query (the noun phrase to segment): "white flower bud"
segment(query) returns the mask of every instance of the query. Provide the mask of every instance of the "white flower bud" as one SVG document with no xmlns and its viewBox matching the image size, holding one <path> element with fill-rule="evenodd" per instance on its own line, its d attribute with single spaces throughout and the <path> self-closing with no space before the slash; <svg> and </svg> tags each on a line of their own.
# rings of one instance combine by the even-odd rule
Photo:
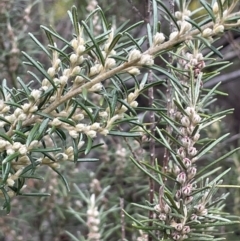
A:
<svg viewBox="0 0 240 241">
<path fill-rule="evenodd" d="M 81 67 L 80 66 L 76 66 L 76 68 L 75 66 L 71 73 L 71 75 L 76 75 L 80 73 Z"/>
<path fill-rule="evenodd" d="M 180 32 L 183 33 L 185 33 L 191 30 L 192 29 L 192 25 L 188 22 L 187 21 L 183 21 L 181 24 L 181 28 Z"/>
<path fill-rule="evenodd" d="M 31 106 L 29 103 L 24 103 L 26 104 L 22 105 L 22 109 L 25 113 L 28 112 Z"/>
<path fill-rule="evenodd" d="M 131 105 L 134 109 L 135 108 L 138 106 L 138 102 L 136 101 L 134 101 L 130 103 L 130 107 Z"/>
<path fill-rule="evenodd" d="M 96 123 L 93 123 L 90 127 L 92 130 L 96 130 L 100 128 L 100 123 L 94 122 Z"/>
<path fill-rule="evenodd" d="M 65 70 L 64 68 L 63 75 L 66 76 L 70 76 L 70 70 L 71 69 L 67 68 Z"/>
<path fill-rule="evenodd" d="M 5 113 L 9 112 L 10 108 L 9 106 L 5 106 L 2 110 L 2 111 L 0 112 Z"/>
<path fill-rule="evenodd" d="M 61 60 L 59 58 L 55 60 L 53 66 L 54 69 L 56 70 L 61 62 Z"/>
<path fill-rule="evenodd" d="M 76 76 L 75 80 L 73 81 L 77 84 L 79 84 L 83 82 L 84 80 L 84 78 L 80 76 Z"/>
<path fill-rule="evenodd" d="M 110 69 L 114 67 L 116 64 L 116 63 L 115 59 L 111 58 L 107 58 L 106 63 L 105 61 L 105 65 L 106 69 Z"/>
<path fill-rule="evenodd" d="M 30 113 L 32 113 L 38 110 L 38 107 L 36 106 L 32 106 L 29 110 Z"/>
<path fill-rule="evenodd" d="M 204 38 L 207 38 L 211 36 L 213 32 L 213 30 L 209 28 L 205 28 L 207 29 L 203 30 L 202 35 Z"/>
<path fill-rule="evenodd" d="M 96 131 L 92 130 L 88 130 L 90 131 L 86 132 L 86 136 L 87 135 L 92 138 L 96 137 L 96 133 L 97 135 Z"/>
<path fill-rule="evenodd" d="M 98 64 L 95 65 L 90 68 L 90 71 L 89 76 L 93 76 L 94 75 L 99 74 L 102 69 L 102 65 Z"/>
<path fill-rule="evenodd" d="M 13 143 L 12 148 L 15 150 L 17 150 L 23 145 L 19 142 L 14 142 L 14 145 Z"/>
<path fill-rule="evenodd" d="M 55 73 L 55 69 L 52 67 L 50 67 L 47 71 L 48 74 L 52 77 L 54 77 Z"/>
<path fill-rule="evenodd" d="M 213 4 L 213 7 L 212 8 L 215 15 L 219 12 L 219 7 L 217 1 Z"/>
<path fill-rule="evenodd" d="M 34 89 L 33 91 L 32 89 L 31 95 L 34 99 L 35 101 L 39 99 L 41 95 L 41 91 L 39 90 Z"/>
<path fill-rule="evenodd" d="M 76 130 L 80 132 L 82 132 L 86 127 L 86 125 L 81 123 L 76 125 Z"/>
<path fill-rule="evenodd" d="M 11 177 L 7 179 L 7 182 L 8 186 L 13 186 L 15 182 Z"/>
<path fill-rule="evenodd" d="M 61 125 L 62 123 L 59 119 L 55 118 L 54 118 L 52 122 L 51 121 L 52 126 L 56 126 L 57 127 Z"/>
<path fill-rule="evenodd" d="M 103 112 L 99 112 L 99 116 L 104 117 L 102 118 L 107 118 L 108 116 L 108 112 L 104 111 Z"/>
<path fill-rule="evenodd" d="M 224 31 L 224 26 L 222 25 L 216 25 L 218 26 L 214 27 L 213 32 L 216 34 L 225 32 Z"/>
<path fill-rule="evenodd" d="M 154 61 L 151 55 L 147 54 L 143 54 L 141 57 L 139 64 L 140 62 L 140 64 L 150 66 L 154 64 Z"/>
<path fill-rule="evenodd" d="M 164 42 L 165 38 L 164 34 L 162 33 L 157 32 L 155 36 L 153 38 L 153 45 L 155 45 L 155 46 L 160 44 Z"/>
<path fill-rule="evenodd" d="M 140 70 L 138 68 L 134 67 L 133 67 L 129 69 L 128 68 L 127 72 L 132 75 L 136 75 L 140 74 Z"/>
<path fill-rule="evenodd" d="M 182 18 L 182 13 L 180 11 L 176 11 L 175 13 L 175 17 L 179 20 L 183 19 Z"/>
<path fill-rule="evenodd" d="M 26 146 L 22 145 L 19 150 L 18 150 L 21 155 L 23 155 L 27 154 L 28 151 Z"/>
<path fill-rule="evenodd" d="M 87 91 L 92 92 L 96 92 L 102 90 L 103 85 L 100 83 L 98 83 L 94 85 Z"/>
<path fill-rule="evenodd" d="M 133 49 L 135 50 L 131 50 L 129 54 L 128 61 L 130 62 L 135 60 L 140 59 L 142 54 L 141 53 L 139 50 Z"/>
<path fill-rule="evenodd" d="M 60 77 L 59 82 L 61 85 L 66 85 L 67 81 L 68 81 L 68 77 L 65 75 L 64 75 Z"/>
<path fill-rule="evenodd" d="M 105 129 L 103 129 L 103 130 L 99 132 L 101 134 L 105 136 L 109 133 L 109 130 Z"/>
<path fill-rule="evenodd" d="M 23 113 L 18 116 L 18 120 L 26 120 L 27 115 Z"/>
<path fill-rule="evenodd" d="M 70 130 L 69 133 L 70 136 L 74 138 L 77 138 L 79 136 L 78 132 L 74 130 Z"/>
<path fill-rule="evenodd" d="M 76 51 L 78 55 L 81 55 L 85 50 L 86 49 L 84 45 L 80 45 L 78 46 Z"/>
<path fill-rule="evenodd" d="M 71 43 L 71 44 L 74 49 L 77 49 L 78 45 L 78 43 L 77 39 L 74 38 Z"/>
<path fill-rule="evenodd" d="M 75 54 L 71 54 L 70 58 L 70 62 L 73 64 L 75 64 L 78 60 L 78 56 Z"/>
<path fill-rule="evenodd" d="M 172 32 L 169 37 L 169 40 L 172 40 L 176 38 L 177 36 L 178 38 L 179 32 L 177 31 L 173 32 Z"/>
<path fill-rule="evenodd" d="M 84 115 L 80 113 L 81 114 L 77 114 L 72 117 L 73 120 L 78 121 L 83 120 L 84 119 Z"/>
<path fill-rule="evenodd" d="M 86 143 L 84 141 L 80 141 L 78 144 L 78 149 L 82 149 L 80 148 Z"/>
</svg>

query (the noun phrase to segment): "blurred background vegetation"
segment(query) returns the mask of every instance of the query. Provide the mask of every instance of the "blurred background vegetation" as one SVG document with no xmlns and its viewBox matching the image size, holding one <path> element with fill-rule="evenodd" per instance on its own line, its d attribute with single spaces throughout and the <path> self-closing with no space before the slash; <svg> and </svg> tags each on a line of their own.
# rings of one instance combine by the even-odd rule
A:
<svg viewBox="0 0 240 241">
<path fill-rule="evenodd" d="M 88 207 L 87 201 L 92 194 L 99 196 L 98 205 L 105 214 L 102 229 L 105 230 L 103 240 L 115 241 L 121 239 L 121 222 L 126 222 L 126 239 L 135 241 L 139 235 L 131 229 L 131 221 L 126 218 L 121 220 L 121 197 L 125 200 L 124 207 L 131 214 L 138 213 L 138 208 L 129 204 L 133 202 L 142 203 L 145 199 L 148 180 L 129 160 L 130 155 L 128 144 L 139 155 L 147 159 L 147 155 L 138 142 L 132 141 L 128 143 L 124 139 L 122 142 L 112 137 L 101 140 L 104 144 L 90 155 L 99 158 L 99 162 L 64 166 L 61 171 L 66 176 L 72 190 L 68 194 L 60 179 L 52 172 L 42 170 L 45 176 L 45 180 L 40 182 L 29 181 L 27 188 L 32 192 L 39 189 L 43 192 L 51 193 L 51 197 L 16 197 L 12 203 L 13 207 L 9 216 L 0 215 L 0 241 L 65 241 L 72 240 L 65 230 L 77 237 L 86 236 L 87 232 L 86 217 L 86 211 Z M 28 35 L 29 32 L 33 33 L 44 46 L 48 44 L 47 39 L 39 25 L 52 26 L 63 38 L 72 39 L 72 28 L 67 13 L 73 4 L 77 6 L 80 18 L 83 19 L 99 4 L 114 28 L 126 23 L 126 25 L 142 20 L 146 14 L 146 2 L 139 0 L 101 0 L 97 1 L 83 0 L 0 0 L 0 83 L 5 78 L 9 86 L 17 88 L 17 77 L 20 76 L 26 83 L 31 81 L 31 76 L 27 74 L 27 70 L 35 71 L 23 65 L 24 58 L 20 51 L 24 51 L 49 66 L 49 60 L 35 45 Z M 234 114 L 225 118 L 225 122 L 210 126 L 205 136 L 217 137 L 226 132 L 231 132 L 231 138 L 214 151 L 216 158 L 222 155 L 228 150 L 240 145 L 239 137 L 240 109 L 240 72 L 239 68 L 240 54 L 240 37 L 239 33 L 228 32 L 217 41 L 216 46 L 223 46 L 222 53 L 225 59 L 234 63 L 219 76 L 205 84 L 209 89 L 217 82 L 222 81 L 221 90 L 228 93 L 228 96 L 220 96 L 214 108 L 218 109 L 235 108 Z M 240 152 L 222 163 L 224 170 L 232 166 L 232 171 L 226 178 L 226 184 L 240 185 Z M 240 189 L 229 189 L 230 195 L 227 201 L 226 210 L 231 213 L 240 216 Z M 240 227 L 234 227 L 226 231 L 233 231 L 226 239 L 236 241 L 240 240 Z M 145 34 L 145 25 L 134 34 L 139 37 Z M 147 105 L 146 99 L 142 98 L 140 105 Z M 159 146 L 159 161 L 162 157 L 162 150 Z M 197 1 L 193 1 L 191 8 L 195 9 Z M 170 30 L 166 26 L 166 33 Z M 207 156 L 203 163 L 208 161 Z M 156 60 L 162 65 L 161 60 Z"/>
</svg>

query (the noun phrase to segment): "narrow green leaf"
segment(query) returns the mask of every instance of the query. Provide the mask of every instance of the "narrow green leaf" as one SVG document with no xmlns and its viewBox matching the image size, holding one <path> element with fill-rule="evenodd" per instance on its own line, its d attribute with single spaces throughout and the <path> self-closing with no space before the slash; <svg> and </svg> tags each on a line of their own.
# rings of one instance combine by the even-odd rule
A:
<svg viewBox="0 0 240 241">
<path fill-rule="evenodd" d="M 166 8 L 165 2 L 164 2 L 161 0 L 157 0 L 157 1 L 165 11 L 168 17 L 171 18 L 171 19 L 175 25 L 178 30 L 179 32 L 180 30 L 180 29 L 175 19 L 175 18 L 171 13 L 167 7 Z"/>
<path fill-rule="evenodd" d="M 201 149 L 201 151 L 199 151 L 199 153 L 195 156 L 198 158 L 199 158 L 211 150 L 220 142 L 230 134 L 228 133 L 220 137 L 216 140 L 206 145 L 206 147 Z"/>
<path fill-rule="evenodd" d="M 11 138 L 9 137 L 7 137 L 9 136 L 4 133 L 0 131 L 0 137 L 5 140 L 12 144 L 13 144 Z"/>
<path fill-rule="evenodd" d="M 90 119 L 92 124 L 94 119 L 94 118 L 92 114 L 89 110 L 87 106 L 86 106 L 82 103 L 77 100 L 78 99 L 73 99 L 81 108 L 82 109 L 84 110 Z"/>
<path fill-rule="evenodd" d="M 87 145 L 86 149 L 84 153 L 85 153 L 85 155 L 89 154 L 90 150 L 91 151 L 93 143 L 93 141 L 91 137 L 87 136 Z"/>
<path fill-rule="evenodd" d="M 37 45 L 38 46 L 50 57 L 51 56 L 47 49 L 41 44 L 42 43 L 38 41 L 32 33 L 28 33 L 31 38 Z"/>
<path fill-rule="evenodd" d="M 2 164 L 6 164 L 6 163 L 10 162 L 15 159 L 21 154 L 17 151 L 18 152 L 12 153 L 14 154 L 9 155 L 5 158 L 4 159 L 2 162 Z"/>
<path fill-rule="evenodd" d="M 65 43 L 70 47 L 71 47 L 71 43 L 66 40 L 58 34 L 51 29 L 48 28 L 42 25 L 40 27 L 45 31 L 50 41 L 50 43 L 53 47 L 54 46 L 54 42 L 52 38 L 52 36 L 56 37 L 57 38 Z"/>
<path fill-rule="evenodd" d="M 118 99 L 119 102 L 125 106 L 128 110 L 129 111 L 135 116 L 137 116 L 137 114 L 133 107 L 129 105 L 129 103 L 124 100 L 120 99 Z"/>
<path fill-rule="evenodd" d="M 113 50 L 114 48 L 123 35 L 122 33 L 118 33 L 113 39 L 109 47 L 108 48 L 108 52 L 111 52 L 112 48 Z"/>
<path fill-rule="evenodd" d="M 204 38 L 200 36 L 193 36 L 198 39 L 204 44 L 205 44 L 205 46 L 211 49 L 216 55 L 222 59 L 223 59 L 223 57 L 220 51 L 218 51 L 213 45 L 212 46 L 210 42 Z"/>
<path fill-rule="evenodd" d="M 216 20 L 215 15 L 212 10 L 210 5 L 204 0 L 200 0 L 200 2 L 205 9 L 211 17 L 213 22 L 215 23 Z"/>
<path fill-rule="evenodd" d="M 133 133 L 129 132 L 115 131 L 111 131 L 107 134 L 110 135 L 116 136 L 129 137 L 140 137 L 141 135 L 141 133 L 134 132 L 136 133 L 132 132 Z"/>
<path fill-rule="evenodd" d="M 68 192 L 69 190 L 70 192 L 70 189 L 67 181 L 65 177 L 56 169 L 52 167 L 51 167 L 61 178 Z"/>
<path fill-rule="evenodd" d="M 26 53 L 23 51 L 22 50 L 23 55 L 33 64 L 33 66 L 37 68 L 39 72 L 43 74 L 49 81 L 53 87 L 55 90 L 56 88 L 55 84 L 52 79 L 46 71 L 32 58 Z"/>
<path fill-rule="evenodd" d="M 105 65 L 105 60 L 104 58 L 101 50 L 98 43 L 96 41 L 89 28 L 85 22 L 83 21 L 82 20 L 82 24 L 88 35 L 92 41 L 93 44 L 95 48 L 100 61 L 103 66 Z"/>
<path fill-rule="evenodd" d="M 35 148 L 31 149 L 31 152 L 40 152 L 44 153 L 49 152 L 56 152 L 61 150 L 61 148 L 56 148 L 52 147 L 54 148 Z"/>
<path fill-rule="evenodd" d="M 9 198 L 7 191 L 3 188 L 0 189 L 1 190 L 3 194 L 5 199 L 4 208 L 6 208 L 7 214 L 9 214 L 11 210 L 10 200 L 10 196 Z"/>
<path fill-rule="evenodd" d="M 34 140 L 35 140 L 35 137 L 39 129 L 40 125 L 40 123 L 36 123 L 33 127 L 29 133 L 26 141 L 26 144 L 28 147 L 30 143 Z"/>
<path fill-rule="evenodd" d="M 72 15 L 73 25 L 77 36 L 79 36 L 80 33 L 79 28 L 78 17 L 77 10 L 76 6 L 73 6 L 72 9 Z"/>
<path fill-rule="evenodd" d="M 137 48 L 138 50 L 142 52 L 142 50 L 138 43 L 135 39 L 135 38 L 131 36 L 128 32 L 125 32 L 124 35 L 126 35 Z"/>
</svg>

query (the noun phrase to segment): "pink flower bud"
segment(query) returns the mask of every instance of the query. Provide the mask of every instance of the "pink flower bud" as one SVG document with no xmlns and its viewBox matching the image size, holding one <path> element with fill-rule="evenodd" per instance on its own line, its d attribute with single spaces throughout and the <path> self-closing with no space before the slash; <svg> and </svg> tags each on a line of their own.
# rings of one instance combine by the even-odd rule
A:
<svg viewBox="0 0 240 241">
<path fill-rule="evenodd" d="M 195 147 L 189 147 L 188 150 L 188 154 L 191 156 L 195 156 L 197 153 L 197 151 Z"/>
<path fill-rule="evenodd" d="M 182 184 L 186 182 L 186 174 L 183 172 L 182 172 L 179 174 L 178 175 L 176 179 L 176 181 Z"/>
<path fill-rule="evenodd" d="M 188 168 L 192 165 L 190 164 L 192 164 L 190 159 L 186 158 L 183 159 L 183 163 L 187 169 Z"/>
<path fill-rule="evenodd" d="M 196 175 L 197 171 L 196 167 L 191 167 L 187 170 L 188 174 L 188 179 L 191 179 Z"/>
<path fill-rule="evenodd" d="M 188 185 L 182 188 L 182 194 L 185 196 L 189 196 L 191 193 L 192 189 L 192 185 L 188 184 Z"/>
<path fill-rule="evenodd" d="M 184 226 L 182 230 L 182 234 L 183 232 L 185 234 L 190 232 L 191 230 L 189 226 Z"/>
</svg>

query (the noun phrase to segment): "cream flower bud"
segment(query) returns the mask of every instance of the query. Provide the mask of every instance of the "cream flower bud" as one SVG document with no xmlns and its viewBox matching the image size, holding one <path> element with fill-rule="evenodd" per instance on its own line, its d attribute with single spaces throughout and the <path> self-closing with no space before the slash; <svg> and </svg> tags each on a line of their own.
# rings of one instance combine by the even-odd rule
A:
<svg viewBox="0 0 240 241">
<path fill-rule="evenodd" d="M 98 64 L 95 65 L 90 68 L 90 71 L 89 76 L 95 75 L 99 73 L 100 73 L 100 72 L 102 69 L 102 65 Z"/>
<path fill-rule="evenodd" d="M 51 121 L 52 126 L 56 126 L 57 127 L 61 125 L 62 123 L 58 118 L 54 118 L 52 122 Z"/>
<path fill-rule="evenodd" d="M 135 93 L 131 92 L 131 94 L 130 92 L 127 98 L 128 103 L 133 102 L 131 101 L 135 100 L 136 96 L 137 97 Z"/>
<path fill-rule="evenodd" d="M 140 64 L 150 66 L 154 64 L 154 61 L 151 55 L 147 54 L 143 54 L 141 57 L 139 64 L 140 62 Z"/>
<path fill-rule="evenodd" d="M 79 136 L 78 132 L 74 130 L 70 130 L 69 133 L 70 136 L 74 138 L 77 138 Z"/>
<path fill-rule="evenodd" d="M 27 154 L 28 151 L 26 146 L 22 145 L 19 149 L 20 150 L 18 150 L 21 155 L 23 155 Z"/>
<path fill-rule="evenodd" d="M 81 114 L 77 114 L 72 117 L 73 120 L 78 121 L 83 120 L 84 119 L 84 115 L 80 113 Z"/>
<path fill-rule="evenodd" d="M 77 62 L 78 60 L 78 56 L 75 54 L 71 54 L 70 58 L 70 62 L 73 64 Z"/>
<path fill-rule="evenodd" d="M 20 142 L 14 142 L 14 144 L 12 146 L 13 149 L 16 150 L 17 150 L 22 146 Z"/>
<path fill-rule="evenodd" d="M 95 123 L 92 124 L 90 128 L 93 130 L 96 130 L 100 128 L 100 123 L 95 122 Z"/>
<path fill-rule="evenodd" d="M 47 71 L 48 74 L 52 77 L 54 77 L 55 73 L 55 69 L 52 67 L 50 67 Z"/>
<path fill-rule="evenodd" d="M 36 106 L 32 106 L 29 110 L 30 113 L 32 113 L 38 110 L 38 107 Z"/>
<path fill-rule="evenodd" d="M 77 84 L 79 84 L 83 82 L 84 80 L 84 78 L 80 76 L 76 76 L 75 80 L 73 81 Z"/>
<path fill-rule="evenodd" d="M 207 38 L 211 36 L 213 32 L 213 30 L 209 28 L 205 28 L 207 29 L 203 30 L 202 35 L 203 37 Z"/>
<path fill-rule="evenodd" d="M 136 75 L 140 74 L 140 70 L 138 68 L 134 67 L 130 68 L 127 70 L 128 73 L 132 75 Z"/>
<path fill-rule="evenodd" d="M 180 11 L 176 11 L 175 13 L 175 17 L 179 20 L 183 19 L 182 18 L 182 13 Z"/>
<path fill-rule="evenodd" d="M 71 44 L 74 49 L 77 49 L 78 45 L 78 43 L 77 39 L 74 38 L 71 43 Z"/>
<path fill-rule="evenodd" d="M 7 182 L 8 186 L 13 186 L 15 182 L 11 177 L 7 179 Z"/>
<path fill-rule="evenodd" d="M 225 32 L 224 31 L 224 26 L 223 25 L 219 25 L 215 27 L 214 26 L 213 32 L 216 34 Z"/>
<path fill-rule="evenodd" d="M 41 91 L 39 90 L 34 89 L 33 91 L 32 89 L 31 95 L 34 99 L 35 101 L 39 99 L 41 95 Z"/>
<path fill-rule="evenodd" d="M 22 105 L 22 109 L 25 113 L 28 112 L 31 106 L 29 103 L 24 103 L 26 104 Z"/>
<path fill-rule="evenodd" d="M 139 50 L 133 49 L 135 50 L 131 50 L 129 54 L 128 61 L 130 62 L 135 60 L 140 59 L 142 54 L 141 53 Z"/>
<path fill-rule="evenodd" d="M 55 60 L 53 66 L 54 69 L 56 70 L 61 62 L 61 60 L 59 58 Z"/>
<path fill-rule="evenodd" d="M 105 66 L 108 70 L 109 69 L 113 68 L 116 64 L 116 63 L 115 59 L 111 58 L 107 58 L 106 63 L 105 61 Z"/>
<path fill-rule="evenodd" d="M 70 76 L 71 70 L 69 68 L 65 68 L 67 69 L 64 69 L 63 74 L 65 76 Z"/>
<path fill-rule="evenodd" d="M 90 130 L 85 134 L 92 138 L 96 137 L 97 132 L 93 130 Z"/>
<path fill-rule="evenodd" d="M 178 38 L 176 37 L 180 34 L 179 33 L 178 31 L 175 31 L 171 33 L 169 37 L 169 40 L 174 40 L 172 39 Z"/>
<path fill-rule="evenodd" d="M 103 129 L 103 130 L 99 132 L 101 134 L 105 136 L 109 133 L 109 130 L 105 129 Z"/>
<path fill-rule="evenodd" d="M 212 10 L 213 9 L 214 14 L 217 14 L 219 11 L 219 7 L 217 1 L 213 4 Z"/>
<path fill-rule="evenodd" d="M 92 92 L 96 92 L 102 90 L 103 86 L 101 83 L 98 83 L 94 85 L 87 91 Z"/>
<path fill-rule="evenodd" d="M 185 33 L 191 30 L 192 29 L 192 25 L 188 22 L 184 21 L 181 23 L 181 31 L 179 32 L 184 33 Z"/>
<path fill-rule="evenodd" d="M 136 108 L 138 106 L 138 102 L 136 101 L 134 101 L 130 103 L 130 106 L 134 108 Z"/>
<path fill-rule="evenodd" d="M 99 116 L 104 117 L 102 118 L 107 118 L 108 116 L 108 112 L 106 111 L 102 111 L 104 112 L 99 112 Z"/>
<path fill-rule="evenodd" d="M 76 127 L 77 131 L 82 132 L 86 127 L 86 125 L 81 123 L 79 124 L 77 124 Z"/>
<path fill-rule="evenodd" d="M 86 49 L 84 45 L 80 45 L 78 46 L 76 51 L 78 55 L 81 55 L 85 50 Z"/>
<path fill-rule="evenodd" d="M 160 44 L 164 42 L 165 38 L 164 34 L 162 33 L 157 32 L 155 36 L 153 38 L 153 45 L 155 45 L 155 46 Z"/>
<path fill-rule="evenodd" d="M 71 73 L 71 75 L 76 75 L 80 73 L 81 67 L 80 66 L 76 66 L 76 68 L 75 66 Z"/>
<path fill-rule="evenodd" d="M 78 144 L 78 149 L 82 149 L 80 148 L 86 143 L 84 141 L 80 141 Z"/>
<path fill-rule="evenodd" d="M 65 85 L 67 83 L 68 79 L 69 78 L 65 75 L 64 75 L 59 78 L 59 82 L 61 85 Z"/>
<path fill-rule="evenodd" d="M 27 118 L 26 114 L 23 113 L 18 116 L 18 120 L 26 120 L 26 116 Z"/>
<path fill-rule="evenodd" d="M 0 112 L 5 113 L 9 112 L 10 108 L 10 106 L 5 106 L 2 110 L 2 111 Z"/>
</svg>

